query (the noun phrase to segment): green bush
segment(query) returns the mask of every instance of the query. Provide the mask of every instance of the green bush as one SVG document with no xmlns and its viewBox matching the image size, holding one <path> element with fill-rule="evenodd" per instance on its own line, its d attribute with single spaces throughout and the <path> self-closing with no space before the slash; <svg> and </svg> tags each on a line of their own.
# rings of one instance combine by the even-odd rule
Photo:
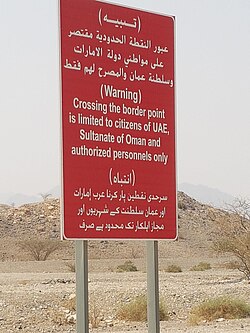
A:
<svg viewBox="0 0 250 333">
<path fill-rule="evenodd" d="M 244 318 L 250 316 L 250 305 L 241 300 L 228 297 L 220 297 L 208 300 L 197 306 L 192 309 L 190 313 L 189 320 L 190 324 L 196 325 L 204 321 L 212 321 L 220 318 L 231 319 L 237 319 Z"/>
<path fill-rule="evenodd" d="M 128 260 L 129 261 L 125 261 L 124 264 L 120 265 L 118 265 L 116 270 L 118 271 L 116 272 L 131 272 L 138 271 L 137 267 L 134 265 L 132 261 Z"/>
<path fill-rule="evenodd" d="M 131 321 L 142 322 L 146 322 L 147 320 L 147 299 L 146 295 L 142 295 L 138 296 L 132 301 L 127 304 L 123 305 L 118 311 L 117 316 L 120 320 Z M 160 303 L 159 315 L 161 321 L 164 321 L 169 319 L 168 314 L 164 305 L 161 301 Z"/>
<path fill-rule="evenodd" d="M 211 265 L 209 263 L 203 262 L 201 262 L 197 265 L 194 266 L 189 270 L 194 271 L 203 271 L 211 269 Z"/>
</svg>

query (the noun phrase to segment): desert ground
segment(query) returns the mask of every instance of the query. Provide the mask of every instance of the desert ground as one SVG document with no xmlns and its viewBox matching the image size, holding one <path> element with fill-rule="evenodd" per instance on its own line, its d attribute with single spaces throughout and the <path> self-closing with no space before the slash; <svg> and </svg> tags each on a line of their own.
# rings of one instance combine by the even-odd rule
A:
<svg viewBox="0 0 250 333">
<path fill-rule="evenodd" d="M 38 332 L 76 332 L 75 325 L 75 312 L 72 308 L 70 300 L 73 300 L 76 292 L 75 273 L 68 271 L 67 261 L 59 260 L 49 260 L 42 262 L 29 261 L 21 262 L 4 262 L 0 264 L 0 333 L 7 333 L 20 331 L 29 333 Z M 160 262 L 159 280 L 160 284 L 160 296 L 166 305 L 170 319 L 161 323 L 161 332 L 181 332 L 250 332 L 250 318 L 237 320 L 226 320 L 222 318 L 217 321 L 209 323 L 205 322 L 198 326 L 190 326 L 187 320 L 190 309 L 195 305 L 209 298 L 224 295 L 233 295 L 249 301 L 249 284 L 238 271 L 221 268 L 219 263 L 213 258 L 202 258 L 212 261 L 212 269 L 201 272 L 192 272 L 187 267 L 197 261 L 193 258 L 183 263 L 183 271 L 179 273 L 168 273 L 163 270 L 171 260 L 163 258 Z M 146 293 L 147 287 L 147 280 L 145 262 L 141 259 L 131 259 L 140 271 L 119 273 L 114 270 L 123 261 L 118 259 L 90 259 L 89 264 L 89 289 L 90 311 L 94 318 L 90 319 L 90 323 L 97 322 L 97 328 L 90 327 L 90 331 L 103 332 L 148 332 L 146 324 L 120 321 L 116 318 L 117 309 L 134 298 L 134 296 Z M 182 264 L 177 258 L 175 262 Z M 197 258 L 199 262 L 201 258 Z"/>
<path fill-rule="evenodd" d="M 18 243 L 32 233 L 32 237 L 59 238 L 59 200 L 17 207 L 2 206 L 0 210 L 1 233 L 0 246 L 0 333 L 18 332 L 33 333 L 61 332 L 65 333 L 76 332 L 75 311 L 76 276 L 73 270 L 74 262 L 74 242 L 67 241 L 59 251 L 55 251 L 46 261 L 35 261 L 30 254 L 19 247 Z M 198 326 L 191 326 L 188 319 L 190 311 L 193 307 L 209 299 L 219 296 L 233 296 L 244 300 L 249 303 L 249 292 L 250 284 L 238 270 L 227 268 L 233 258 L 226 256 L 218 256 L 211 249 L 213 219 L 209 218 L 215 210 L 208 206 L 199 204 L 185 195 L 181 195 L 179 215 L 179 239 L 175 241 L 159 241 L 159 270 L 160 298 L 166 307 L 169 319 L 161 322 L 161 332 L 220 333 L 250 332 L 250 318 L 231 320 L 220 318 L 211 322 L 202 321 Z M 145 241 L 88 241 L 90 329 L 91 332 L 112 332 L 123 333 L 148 332 L 147 323 L 130 322 L 119 319 L 117 315 L 119 309 L 139 295 L 147 293 L 147 275 Z M 138 269 L 134 272 L 118 272 L 116 267 L 129 259 Z M 212 268 L 204 271 L 192 271 L 191 268 L 201 262 L 207 262 Z M 182 271 L 178 273 L 166 272 L 170 264 L 178 265 Z"/>
</svg>

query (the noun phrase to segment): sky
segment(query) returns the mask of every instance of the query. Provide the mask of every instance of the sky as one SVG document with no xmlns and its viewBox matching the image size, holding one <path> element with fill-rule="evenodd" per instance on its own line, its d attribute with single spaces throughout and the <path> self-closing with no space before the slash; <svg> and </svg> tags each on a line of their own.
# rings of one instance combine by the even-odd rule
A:
<svg viewBox="0 0 250 333">
<path fill-rule="evenodd" d="M 114 3 L 176 17 L 176 61 L 177 171 L 178 183 L 200 184 L 215 188 L 238 197 L 250 197 L 250 39 L 250 0 L 118 0 Z M 0 28 L 1 32 L 0 71 L 0 146 L 1 152 L 0 175 L 0 193 L 10 192 L 31 194 L 44 193 L 60 183 L 60 100 L 58 0 L 0 0 Z"/>
</svg>

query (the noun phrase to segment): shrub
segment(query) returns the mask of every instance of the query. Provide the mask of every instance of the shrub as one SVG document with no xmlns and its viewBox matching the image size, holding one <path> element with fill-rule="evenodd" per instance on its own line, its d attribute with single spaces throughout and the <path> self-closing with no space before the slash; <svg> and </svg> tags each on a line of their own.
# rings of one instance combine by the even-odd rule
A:
<svg viewBox="0 0 250 333">
<path fill-rule="evenodd" d="M 238 268 L 246 277 L 246 278 L 250 280 L 250 214 L 250 202 L 246 200 L 242 200 L 238 199 L 228 209 L 228 213 L 221 217 L 217 218 L 216 223 L 217 230 L 215 239 L 213 244 L 213 248 L 217 253 L 222 254 L 228 253 L 233 255 L 239 263 Z"/>
<path fill-rule="evenodd" d="M 92 328 L 98 328 L 100 326 L 100 322 L 101 322 L 103 318 L 100 308 L 97 306 L 95 301 L 94 301 L 90 304 L 89 309 L 89 322 Z"/>
<path fill-rule="evenodd" d="M 54 322 L 60 325 L 70 324 L 74 324 L 75 323 L 76 303 L 76 296 L 75 296 L 71 298 L 63 301 L 61 305 L 62 305 L 61 309 L 51 309 L 50 317 L 51 317 Z M 97 307 L 95 300 L 91 300 L 89 304 L 89 323 L 91 326 L 91 328 L 98 328 L 103 318 L 103 316 L 99 307 Z M 67 312 L 63 311 L 60 310 L 65 309 L 66 311 Z"/>
<path fill-rule="evenodd" d="M 147 320 L 147 299 L 146 295 L 141 295 L 139 296 L 138 296 L 133 300 L 127 304 L 123 305 L 118 311 L 117 316 L 119 319 L 127 321 L 146 322 Z M 161 301 L 160 304 L 159 315 L 161 321 L 168 320 L 168 314 L 164 305 Z"/>
<path fill-rule="evenodd" d="M 235 269 L 239 269 L 240 267 L 240 263 L 236 261 L 230 261 L 225 263 L 223 264 L 225 265 L 222 265 L 223 268 L 235 270 Z"/>
<path fill-rule="evenodd" d="M 71 298 L 64 300 L 63 299 L 62 306 L 71 312 L 75 312 L 76 310 L 76 297 L 74 293 Z"/>
<path fill-rule="evenodd" d="M 250 246 L 249 248 L 250 240 L 250 232 L 245 233 L 247 234 L 233 236 L 230 238 L 223 238 L 214 242 L 213 249 L 218 253 L 229 253 L 234 255 L 238 260 L 238 270 L 242 272 L 249 281 L 250 279 Z"/>
<path fill-rule="evenodd" d="M 131 256 L 133 259 L 140 258 L 141 254 L 140 252 L 140 248 L 137 247 L 139 246 L 132 246 L 131 249 Z"/>
<path fill-rule="evenodd" d="M 41 198 L 42 196 L 43 201 L 47 201 L 49 198 L 49 197 L 53 196 L 49 193 L 40 193 Z"/>
<path fill-rule="evenodd" d="M 76 272 L 75 262 L 68 262 L 66 264 L 65 262 L 65 266 L 69 269 L 70 272 Z"/>
<path fill-rule="evenodd" d="M 20 241 L 18 244 L 19 247 L 27 252 L 32 256 L 34 260 L 39 261 L 44 261 L 54 252 L 60 249 L 64 246 L 62 241 L 54 240 L 46 240 L 32 239 L 30 240 Z"/>
<path fill-rule="evenodd" d="M 250 316 L 250 305 L 241 300 L 228 297 L 220 297 L 208 300 L 201 304 L 193 308 L 190 313 L 189 320 L 190 324 L 196 325 L 203 321 L 212 321 L 220 318 L 231 319 L 235 319 L 244 318 Z"/>
<path fill-rule="evenodd" d="M 189 270 L 194 271 L 203 271 L 211 269 L 211 265 L 209 263 L 203 262 L 201 262 L 197 265 L 194 266 Z"/>
<path fill-rule="evenodd" d="M 118 265 L 116 270 L 118 271 L 116 272 L 127 272 L 138 271 L 137 267 L 133 264 L 133 262 L 129 260 L 130 261 L 125 261 L 124 264 L 120 265 Z"/>
<path fill-rule="evenodd" d="M 186 204 L 183 202 L 178 202 L 178 208 L 182 210 L 186 210 L 187 208 Z"/>
<path fill-rule="evenodd" d="M 180 266 L 173 264 L 171 265 L 169 265 L 166 270 L 166 272 L 173 273 L 178 273 L 182 272 L 182 270 Z"/>
</svg>

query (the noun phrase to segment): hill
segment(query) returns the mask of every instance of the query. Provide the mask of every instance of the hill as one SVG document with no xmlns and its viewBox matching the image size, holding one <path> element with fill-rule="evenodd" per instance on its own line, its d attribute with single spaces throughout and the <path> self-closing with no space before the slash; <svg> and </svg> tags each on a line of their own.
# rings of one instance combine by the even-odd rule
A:
<svg viewBox="0 0 250 333">
<path fill-rule="evenodd" d="M 0 205 L 0 235 L 1 240 L 0 255 L 7 260 L 17 260 L 23 255 L 18 251 L 17 244 L 19 240 L 28 239 L 60 239 L 60 204 L 59 199 L 48 199 L 42 202 L 27 204 L 18 207 L 14 207 L 6 205 Z M 178 221 L 179 237 L 177 241 L 161 241 L 159 248 L 160 254 L 164 255 L 167 250 L 169 254 L 177 255 L 176 253 L 183 256 L 191 254 L 209 253 L 214 231 L 214 216 L 222 215 L 226 213 L 209 205 L 200 203 L 182 192 L 178 192 Z M 102 240 L 89 242 L 92 257 L 113 257 L 126 256 L 131 257 L 142 256 L 145 250 L 145 242 L 137 241 L 109 241 Z M 71 242 L 65 241 L 67 250 L 63 251 L 58 255 L 65 259 L 72 258 L 74 250 Z"/>
<path fill-rule="evenodd" d="M 32 239 L 36 242 L 41 239 L 59 239 L 60 219 L 60 203 L 58 199 L 48 199 L 42 202 L 23 205 L 19 207 L 0 204 L 0 285 L 4 286 L 1 290 L 1 332 L 11 332 L 22 330 L 28 333 L 39 332 L 75 332 L 75 312 L 74 303 L 76 288 L 76 275 L 70 268 L 74 267 L 74 242 L 65 241 L 62 248 L 46 261 L 35 261 L 17 245 L 21 240 Z M 161 323 L 162 330 L 170 333 L 183 332 L 196 333 L 226 332 L 231 333 L 238 331 L 249 332 L 250 326 L 249 318 L 229 321 L 222 317 L 210 323 L 204 321 L 199 327 L 190 327 L 187 318 L 192 308 L 208 299 L 214 298 L 222 295 L 239 297 L 247 302 L 249 301 L 249 281 L 244 281 L 240 272 L 228 268 L 225 263 L 231 261 L 230 257 L 217 257 L 211 250 L 211 245 L 215 231 L 215 219 L 228 213 L 192 199 L 183 192 L 178 192 L 179 239 L 175 241 L 159 241 L 159 269 L 160 295 L 167 307 L 169 320 Z M 145 256 L 146 241 L 114 241 L 100 240 L 88 242 L 89 248 L 89 288 L 90 312 L 98 322 L 97 332 L 148 332 L 146 323 L 125 322 L 116 317 L 117 309 L 140 295 L 145 294 L 147 287 L 147 270 Z M 139 271 L 134 272 L 128 271 L 121 273 L 116 268 L 130 259 Z M 210 264 L 212 268 L 205 271 L 194 271 L 192 268 L 201 262 Z M 166 270 L 173 264 L 181 267 L 182 272 L 176 273 Z"/>
<path fill-rule="evenodd" d="M 197 200 L 200 202 L 219 208 L 224 208 L 227 204 L 231 204 L 235 201 L 235 197 L 227 193 L 221 191 L 215 188 L 213 188 L 203 185 L 196 185 L 188 183 L 181 183 L 178 187 L 180 191 L 184 192 L 188 195 Z"/>
</svg>

